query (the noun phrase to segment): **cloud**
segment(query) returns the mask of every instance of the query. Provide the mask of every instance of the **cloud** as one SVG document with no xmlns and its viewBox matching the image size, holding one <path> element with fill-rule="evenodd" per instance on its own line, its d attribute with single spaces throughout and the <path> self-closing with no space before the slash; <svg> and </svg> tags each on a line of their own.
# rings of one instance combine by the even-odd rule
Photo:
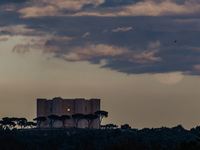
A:
<svg viewBox="0 0 200 150">
<path fill-rule="evenodd" d="M 140 1 L 142 0 L 116 0 L 118 1 L 114 0 L 104 0 L 106 1 L 98 6 L 101 7 L 116 7 L 128 5 L 131 5 Z"/>
<path fill-rule="evenodd" d="M 189 15 L 189 14 L 193 15 L 194 13 L 198 14 L 200 11 L 200 3 L 196 0 L 186 1 L 188 0 L 179 1 L 181 0 L 122 0 L 116 0 L 118 1 L 110 0 L 53 0 L 22 0 L 18 2 L 13 0 L 10 1 L 15 2 L 10 5 L 8 9 L 12 11 L 16 10 L 17 12 L 21 14 L 21 18 L 26 18 L 52 16 L 94 16 L 109 17 L 132 16 L 162 16 L 185 15 Z M 19 2 L 23 3 L 23 5 L 19 6 Z M 6 1 L 4 0 L 4 5 Z M 17 7 L 13 6 L 16 5 Z"/>
<path fill-rule="evenodd" d="M 122 48 L 114 46 L 100 44 L 98 45 L 91 45 L 84 47 L 75 47 L 70 50 L 69 50 L 67 55 L 64 55 L 64 59 L 68 61 L 83 61 L 87 60 L 88 61 L 96 59 L 100 59 L 102 60 L 107 59 L 111 61 L 114 60 L 121 60 L 129 62 L 132 62 L 140 64 L 148 64 L 162 61 L 161 57 L 155 57 L 154 54 L 158 53 L 159 50 L 147 51 L 145 51 L 139 54 L 135 54 L 126 48 Z"/>
<path fill-rule="evenodd" d="M 194 69 L 198 71 L 200 71 L 200 65 L 194 65 Z"/>
<path fill-rule="evenodd" d="M 129 61 L 141 64 L 152 63 L 157 62 L 161 62 L 162 60 L 162 58 L 160 57 L 154 57 L 154 54 L 158 52 L 158 50 L 155 50 L 150 52 L 146 51 L 145 51 L 140 54 L 136 55 L 133 56 L 133 59 L 129 59 Z"/>
<path fill-rule="evenodd" d="M 81 37 L 83 38 L 91 34 L 88 32 L 87 32 Z"/>
<path fill-rule="evenodd" d="M 124 31 L 122 32 L 128 31 L 134 29 L 131 27 L 121 27 L 123 28 L 118 27 L 117 29 L 114 29 L 110 32 L 115 32 Z"/>
<path fill-rule="evenodd" d="M 8 40 L 8 38 L 0 38 L 0 42 L 4 42 Z"/>
<path fill-rule="evenodd" d="M 1 10 L 0 17 L 0 31 L 7 31 L 13 35 L 23 37 L 23 44 L 17 45 L 13 48 L 13 52 L 17 52 L 23 54 L 33 50 L 40 50 L 46 53 L 54 54 L 54 56 L 67 61 L 88 61 L 95 64 L 101 62 L 101 60 L 106 60 L 102 67 L 130 74 L 153 73 L 160 73 L 177 71 L 200 76 L 200 72 L 197 68 L 200 63 L 200 44 L 198 38 L 200 34 L 199 26 L 200 20 L 198 16 L 200 9 L 200 2 L 194 0 L 190 1 L 186 0 L 135 0 L 131 1 L 127 0 L 116 0 L 95 1 L 91 0 L 85 1 L 59 0 L 31 0 L 30 2 L 26 2 L 21 5 L 11 4 L 15 6 L 15 11 L 7 11 Z M 2 38 L 9 38 L 6 36 L 2 35 Z M 174 42 L 176 39 L 178 42 Z"/>
<path fill-rule="evenodd" d="M 15 11 L 15 9 L 16 9 L 14 5 L 6 5 L 6 11 Z"/>
<path fill-rule="evenodd" d="M 20 53 L 18 54 L 22 54 L 30 51 L 31 44 L 27 43 L 28 44 L 19 44 L 15 45 L 12 51 L 15 52 Z"/>
<path fill-rule="evenodd" d="M 116 5 L 108 7 L 102 7 L 90 9 L 82 11 L 78 11 L 72 14 L 64 14 L 67 16 L 93 16 L 110 17 L 129 16 L 157 16 L 180 15 L 198 13 L 200 12 L 200 4 L 196 1 L 184 1 L 184 3 L 180 3 L 168 0 L 164 0 L 156 2 L 157 1 L 151 0 L 146 0 L 144 1 L 138 1 L 134 3 L 128 3 L 125 5 L 118 5 L 116 8 Z"/>
<path fill-rule="evenodd" d="M 67 0 L 40 0 L 42 1 L 40 6 L 37 5 L 37 3 L 32 3 L 32 6 L 30 7 L 23 8 L 18 11 L 18 12 L 22 14 L 22 18 L 36 17 L 47 16 L 65 16 L 65 12 L 67 11 L 72 12 L 81 11 L 81 9 L 85 8 L 86 5 L 90 5 L 91 3 L 91 6 L 95 7 L 104 2 L 104 0 Z"/>
<path fill-rule="evenodd" d="M 101 33 L 107 33 L 109 31 L 105 30 Z"/>
<path fill-rule="evenodd" d="M 55 36 L 51 35 L 51 36 L 42 37 L 36 36 L 24 38 L 24 41 L 28 41 L 28 43 L 24 44 L 18 44 L 14 46 L 12 52 L 15 52 L 20 54 L 24 54 L 31 51 L 30 50 L 30 49 L 37 50 L 41 50 L 45 53 L 55 53 L 61 50 L 60 46 L 54 45 L 57 41 L 65 43 L 75 38 L 72 38 L 64 36 L 63 37 Z"/>
<path fill-rule="evenodd" d="M 106 45 L 100 44 L 98 45 L 91 45 L 81 48 L 83 47 L 76 47 L 71 50 L 70 51 L 68 55 L 65 55 L 64 59 L 70 61 L 79 61 L 88 60 L 92 59 L 96 57 L 114 57 L 128 52 L 128 50 L 121 48 L 113 46 Z"/>
<path fill-rule="evenodd" d="M 154 41 L 156 42 L 150 41 L 149 43 L 148 41 L 147 50 L 142 50 L 144 51 L 138 54 L 133 54 L 133 57 L 129 57 L 132 55 L 129 54 L 127 58 L 128 61 L 140 64 L 148 64 L 152 63 L 161 62 L 163 61 L 161 57 L 155 57 L 154 55 L 159 52 L 159 47 L 161 46 L 160 41 Z"/>
<path fill-rule="evenodd" d="M 12 36 L 12 33 L 8 31 L 3 30 L 1 31 L 0 32 L 0 36 L 4 35 L 8 35 Z"/>
<path fill-rule="evenodd" d="M 148 48 L 150 49 L 153 49 L 158 48 L 161 44 L 159 40 L 158 40 L 154 42 L 150 41 L 148 44 Z"/>
<path fill-rule="evenodd" d="M 34 7 L 27 7 L 19 10 L 18 12 L 22 14 L 21 17 L 24 18 L 35 17 L 50 16 L 62 16 L 62 15 L 55 6 L 50 6 L 38 7 L 32 6 Z"/>
<path fill-rule="evenodd" d="M 27 27 L 24 25 L 16 25 L 14 26 L 10 26 L 0 27 L 0 30 L 2 30 L 0 33 L 0 35 L 9 35 L 11 36 L 14 35 L 12 36 L 17 35 L 32 36 L 42 36 L 46 34 L 44 31 L 39 31 L 32 29 L 25 28 Z"/>
<path fill-rule="evenodd" d="M 123 14 L 123 12 L 121 12 L 122 15 L 126 15 L 143 16 L 161 16 L 179 14 L 183 14 L 196 13 L 200 11 L 200 5 L 196 3 L 195 4 L 192 2 L 186 1 L 183 5 L 179 5 L 168 0 L 165 0 L 159 3 L 154 2 L 156 1 L 149 0 L 147 0 L 143 2 L 139 2 L 134 5 L 130 6 L 126 6 L 126 10 Z"/>
<path fill-rule="evenodd" d="M 42 50 L 43 50 L 44 53 L 47 53 L 60 51 L 60 48 L 57 46 L 44 46 Z"/>
<path fill-rule="evenodd" d="M 0 5 L 12 3 L 25 3 L 26 1 L 30 1 L 28 0 L 1 0 L 0 3 Z"/>
</svg>

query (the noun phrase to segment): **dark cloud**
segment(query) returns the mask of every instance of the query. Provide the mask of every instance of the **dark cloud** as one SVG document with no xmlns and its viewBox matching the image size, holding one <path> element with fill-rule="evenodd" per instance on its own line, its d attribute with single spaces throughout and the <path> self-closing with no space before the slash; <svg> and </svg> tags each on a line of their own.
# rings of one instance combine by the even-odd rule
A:
<svg viewBox="0 0 200 150">
<path fill-rule="evenodd" d="M 139 2 L 145 2 L 145 0 L 104 0 L 106 1 L 98 6 L 101 7 L 115 7 L 124 6 L 131 5 L 135 4 Z M 186 1 L 187 2 L 188 2 L 191 0 L 171 0 L 172 3 L 175 3 L 179 5 L 184 5 Z M 158 4 L 163 2 L 166 0 L 154 0 L 152 1 Z M 199 2 L 197 0 L 193 2 L 197 3 L 200 3 L 200 2 Z"/>
<path fill-rule="evenodd" d="M 104 0 L 106 1 L 98 6 L 101 7 L 114 7 L 127 5 L 131 5 L 138 2 L 142 2 L 145 0 Z"/>
<path fill-rule="evenodd" d="M 111 18 L 99 17 L 47 17 L 40 19 L 26 19 L 27 28 L 52 32 L 57 36 L 64 37 L 62 36 L 73 37 L 74 39 L 67 42 L 68 43 L 54 39 L 48 40 L 44 46 L 57 46 L 62 50 L 58 51 L 55 51 L 55 56 L 59 57 L 67 55 L 77 47 L 84 49 L 89 45 L 96 45 L 102 44 L 110 46 L 110 47 L 115 46 L 119 48 L 126 49 L 130 51 L 129 55 L 139 55 L 146 51 L 149 53 L 154 49 L 158 49 L 158 52 L 151 56 L 154 58 L 162 58 L 162 61 L 159 61 L 143 63 L 132 62 L 128 60 L 130 58 L 125 55 L 108 56 L 104 55 L 99 56 L 95 55 L 92 57 L 83 57 L 88 61 L 92 63 L 100 63 L 101 60 L 106 59 L 108 63 L 101 67 L 108 68 L 122 72 L 131 74 L 150 73 L 158 73 L 176 71 L 190 72 L 191 74 L 195 74 L 199 73 L 194 70 L 194 66 L 200 64 L 200 49 L 200 44 L 197 37 L 199 37 L 200 33 L 198 30 L 198 23 L 199 19 L 191 20 L 187 18 L 177 20 L 177 18 L 164 17 L 115 17 Z M 119 27 L 124 27 L 124 25 L 133 27 L 132 30 L 125 32 L 110 32 Z M 159 46 L 151 48 L 150 43 L 154 43 L 157 41 L 161 42 Z M 90 36 L 82 37 L 86 32 L 91 32 Z M 101 33 L 106 29 L 108 31 L 105 35 Z M 175 44 L 174 40 L 178 40 Z"/>
<path fill-rule="evenodd" d="M 12 36 L 12 33 L 11 32 L 2 30 L 1 32 L 0 30 L 0 36 L 3 35 L 8 35 Z"/>
<path fill-rule="evenodd" d="M 101 60 L 106 60 L 106 64 L 102 66 L 102 67 L 130 74 L 153 73 L 160 73 L 178 71 L 191 74 L 200 75 L 200 67 L 197 66 L 200 64 L 200 45 L 199 38 L 200 34 L 199 29 L 199 24 L 200 20 L 199 16 L 194 14 L 186 15 L 161 16 L 153 17 L 149 16 L 123 17 L 99 17 L 91 16 L 73 17 L 55 16 L 32 18 L 20 18 L 20 14 L 15 12 L 2 12 L 0 15 L 1 22 L 0 26 L 2 27 L 21 25 L 25 25 L 25 28 L 33 30 L 33 32 L 26 32 L 22 35 L 29 36 L 39 35 L 41 30 L 41 36 L 45 36 L 45 33 L 52 35 L 52 38 L 47 40 L 44 42 L 45 52 L 50 52 L 55 54 L 55 57 L 69 61 L 87 61 L 94 64 L 100 64 Z M 88 9 L 98 9 L 106 7 L 115 7 L 127 5 L 131 5 L 140 1 L 123 0 L 106 0 L 105 3 L 101 4 L 96 8 L 92 3 L 83 5 L 80 11 L 83 11 Z M 132 29 L 125 32 L 111 32 L 115 29 L 121 28 L 132 27 Z M 172 1 L 180 5 L 184 4 L 186 1 L 175 0 Z M 1 30 L 0 35 L 10 35 L 7 31 Z M 74 53 L 78 56 L 75 58 L 70 58 L 69 53 Z M 64 10 L 66 14 L 75 13 L 71 10 Z M 17 49 L 20 53 L 20 48 L 25 46 L 23 45 L 18 45 Z M 86 32 L 90 33 L 88 36 L 82 37 Z M 158 0 L 154 2 L 160 3 L 163 0 Z M 25 45 L 27 48 L 32 45 Z M 65 37 L 72 38 L 69 40 Z M 101 33 L 106 30 L 106 33 Z"/>
<path fill-rule="evenodd" d="M 194 66 L 200 64 L 200 51 L 189 48 L 192 47 L 196 47 L 197 50 L 200 46 L 200 44 L 197 37 L 199 37 L 200 33 L 198 30 L 198 25 L 195 21 L 193 22 L 187 22 L 187 19 L 182 20 L 186 22 L 177 23 L 174 18 L 144 17 L 138 17 L 116 18 L 100 18 L 87 17 L 83 18 L 75 18 L 64 23 L 66 25 L 65 28 L 61 28 L 57 29 L 57 35 L 63 35 L 67 36 L 72 35 L 75 37 L 79 37 L 71 41 L 67 44 L 60 42 L 59 44 L 54 41 L 51 41 L 51 44 L 60 46 L 63 51 L 56 52 L 62 55 L 68 54 L 73 48 L 79 46 L 83 48 L 90 44 L 96 44 L 94 45 L 103 44 L 113 46 L 113 45 L 122 48 L 126 48 L 130 50 L 132 55 L 136 54 L 140 54 L 145 51 L 149 51 L 148 47 L 150 42 L 160 41 L 160 46 L 154 48 L 160 50 L 154 54 L 154 57 L 158 58 L 158 57 L 162 58 L 162 61 L 150 63 L 141 63 L 131 62 L 122 55 L 113 57 L 111 56 L 106 56 L 96 57 L 85 59 L 92 63 L 100 63 L 100 60 L 105 59 L 107 60 L 107 65 L 101 66 L 122 72 L 131 74 L 148 73 L 156 73 L 177 71 L 188 72 L 194 75 Z M 127 26 L 132 26 L 134 29 L 127 32 L 121 32 L 111 33 L 112 29 L 116 29 L 118 27 L 123 27 L 124 23 Z M 86 38 L 81 39 L 80 37 L 89 30 L 91 35 Z M 101 34 L 104 29 L 106 29 L 110 32 L 106 34 Z M 82 26 L 76 25 L 76 22 L 82 23 Z M 68 22 L 75 22 L 68 27 Z M 125 59 L 120 61 L 120 57 Z M 174 40 L 178 40 L 175 44 Z M 73 29 L 73 34 L 71 30 L 71 29 Z M 89 24 L 84 24 L 87 22 Z M 191 29 L 191 25 L 193 28 Z"/>
<path fill-rule="evenodd" d="M 90 9 L 88 8 L 93 8 L 94 6 L 94 4 L 92 3 L 88 4 L 85 4 L 83 5 L 81 10 Z"/>
<path fill-rule="evenodd" d="M 31 0 L 1 0 L 0 3 L 0 5 L 14 3 L 23 3 Z"/>
</svg>

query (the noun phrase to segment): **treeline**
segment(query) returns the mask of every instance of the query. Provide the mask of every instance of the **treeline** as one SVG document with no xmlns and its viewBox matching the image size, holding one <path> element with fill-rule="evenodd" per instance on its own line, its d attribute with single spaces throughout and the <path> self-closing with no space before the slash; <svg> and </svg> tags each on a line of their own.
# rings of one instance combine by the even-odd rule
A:
<svg viewBox="0 0 200 150">
<path fill-rule="evenodd" d="M 53 114 L 46 117 L 45 116 L 41 116 L 33 119 L 33 121 L 29 121 L 25 118 L 10 117 L 5 117 L 0 120 L 0 150 L 200 150 L 200 127 L 193 128 L 189 130 L 184 129 L 181 125 L 171 128 L 164 127 L 158 128 L 151 128 L 153 129 L 145 128 L 140 130 L 132 128 L 127 124 L 121 125 L 119 128 L 116 124 L 111 124 L 101 125 L 99 129 L 95 129 L 89 128 L 91 124 L 95 119 L 99 118 L 101 124 L 102 119 L 108 116 L 108 112 L 101 110 L 91 114 L 74 114 L 71 116 L 66 115 L 58 116 Z M 40 128 L 40 124 L 48 118 L 49 120 L 49 127 L 52 130 L 36 130 Z M 88 124 L 88 128 L 82 129 L 78 128 L 78 122 L 83 119 L 87 120 Z M 65 128 L 65 123 L 71 118 L 74 120 L 75 126 L 71 127 Z M 63 127 L 52 129 L 53 125 L 57 121 L 62 121 Z M 24 130 L 27 126 L 31 130 Z"/>
<path fill-rule="evenodd" d="M 184 129 L 181 125 L 171 128 L 164 127 L 158 128 L 151 128 L 153 129 L 145 128 L 140 130 L 129 127 L 126 124 L 124 129 L 95 129 L 85 128 L 87 129 L 72 128 L 48 130 L 36 130 L 34 129 L 30 130 L 26 130 L 16 129 L 12 130 L 0 128 L 0 149 L 3 150 L 200 150 L 200 139 L 198 135 L 200 131 L 200 127 L 192 128 L 194 129 L 188 130 Z"/>
<path fill-rule="evenodd" d="M 70 119 L 71 118 L 73 118 L 75 125 L 76 128 L 78 128 L 78 125 L 79 121 L 84 119 L 85 120 L 88 122 L 88 129 L 92 123 L 95 119 L 99 118 L 100 123 L 100 125 L 102 120 L 105 116 L 105 118 L 108 117 L 108 112 L 106 111 L 101 110 L 97 111 L 93 114 L 84 114 L 78 113 L 71 115 L 73 116 L 65 115 L 60 116 L 56 115 L 52 114 L 52 115 L 47 116 L 47 118 L 44 116 L 42 116 L 38 117 L 32 120 L 37 121 L 37 123 L 40 130 L 40 126 L 42 122 L 46 121 L 46 120 L 48 117 L 49 121 L 49 125 L 51 128 L 52 131 L 53 124 L 57 121 L 62 121 L 63 126 L 65 129 L 65 125 L 66 121 Z"/>
<path fill-rule="evenodd" d="M 11 129 L 10 130 L 15 128 L 17 125 L 22 128 L 29 127 L 31 128 L 37 125 L 37 123 L 30 121 L 28 122 L 26 118 L 20 118 L 14 117 L 8 118 L 10 117 L 4 117 L 4 119 L 3 117 L 1 121 L 0 119 L 1 128 L 5 130 L 7 129 Z"/>
<path fill-rule="evenodd" d="M 26 118 L 22 118 L 12 117 L 11 118 L 7 117 L 2 118 L 2 120 L 0 120 L 0 124 L 1 124 L 3 129 L 13 129 L 17 125 L 21 127 L 21 129 L 26 127 L 30 127 L 30 128 L 38 126 L 40 130 L 40 126 L 42 122 L 46 121 L 47 117 L 49 120 L 49 126 L 51 129 L 52 131 L 53 125 L 56 121 L 61 121 L 64 128 L 65 128 L 65 124 L 68 119 L 73 118 L 75 125 L 76 128 L 78 128 L 78 125 L 79 121 L 85 119 L 88 123 L 88 129 L 92 123 L 95 119 L 99 118 L 101 124 L 102 119 L 108 117 L 108 112 L 103 110 L 98 110 L 100 111 L 97 111 L 93 114 L 84 114 L 78 113 L 71 115 L 73 116 L 65 115 L 60 116 L 52 114 L 46 117 L 47 116 L 40 116 L 36 118 L 35 118 L 32 120 L 37 122 L 27 121 L 27 119 Z"/>
</svg>

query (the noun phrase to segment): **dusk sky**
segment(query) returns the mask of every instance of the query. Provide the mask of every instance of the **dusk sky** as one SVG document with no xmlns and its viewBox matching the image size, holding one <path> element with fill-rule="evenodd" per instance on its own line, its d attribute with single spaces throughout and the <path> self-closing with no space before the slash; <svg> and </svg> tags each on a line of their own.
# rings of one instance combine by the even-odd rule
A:
<svg viewBox="0 0 200 150">
<path fill-rule="evenodd" d="M 36 98 L 43 98 L 51 99 L 59 96 L 63 98 L 97 98 L 101 99 L 101 109 L 108 112 L 108 118 L 103 120 L 103 124 L 111 123 L 119 125 L 127 123 L 133 128 L 153 128 L 165 126 L 171 127 L 181 124 L 187 129 L 200 125 L 200 46 L 200 0 L 0 0 L 0 118 L 5 117 L 25 117 L 30 121 L 36 117 Z"/>
</svg>

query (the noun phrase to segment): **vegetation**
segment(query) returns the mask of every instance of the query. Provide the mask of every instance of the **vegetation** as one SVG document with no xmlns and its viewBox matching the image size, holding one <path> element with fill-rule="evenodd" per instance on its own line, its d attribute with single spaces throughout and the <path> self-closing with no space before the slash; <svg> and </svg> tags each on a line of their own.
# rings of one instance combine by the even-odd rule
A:
<svg viewBox="0 0 200 150">
<path fill-rule="evenodd" d="M 108 112 L 107 111 L 99 110 L 100 111 L 96 111 L 94 114 L 99 116 L 100 120 L 100 123 L 99 128 L 101 128 L 101 125 L 102 119 L 108 117 Z"/>
<path fill-rule="evenodd" d="M 78 124 L 80 120 L 84 119 L 84 114 L 78 113 L 77 114 L 73 114 L 72 117 L 73 118 L 75 123 L 75 127 L 78 128 Z"/>
<path fill-rule="evenodd" d="M 65 122 L 71 117 L 67 115 L 58 116 L 54 115 L 48 116 L 50 124 L 49 125 L 51 128 L 41 128 L 40 124 L 48 118 L 44 117 L 38 117 L 32 120 L 37 121 L 37 128 L 35 122 L 29 121 L 25 118 L 20 118 L 12 117 L 14 118 L 5 117 L 0 120 L 0 150 L 42 150 L 40 149 L 49 150 L 116 150 L 182 150 L 200 150 L 200 126 L 187 130 L 180 125 L 170 128 L 165 127 L 157 128 L 151 128 L 153 129 L 145 128 L 140 130 L 132 128 L 127 124 L 121 125 L 119 129 L 118 126 L 114 124 L 101 125 L 102 130 L 89 128 L 93 120 L 101 117 L 101 121 L 103 117 L 109 116 L 106 112 L 98 112 L 95 114 L 77 114 L 71 115 L 75 122 L 76 127 L 65 127 Z M 87 120 L 88 124 L 88 128 L 82 129 L 78 128 L 78 122 L 82 119 Z M 52 128 L 52 127 L 54 123 L 59 120 L 63 122 L 63 127 L 59 128 Z"/>
<path fill-rule="evenodd" d="M 59 120 L 59 116 L 55 115 L 50 115 L 46 117 L 50 118 L 48 119 L 50 120 L 49 125 L 51 128 L 52 131 L 53 124 L 57 121 Z"/>
<path fill-rule="evenodd" d="M 70 116 L 68 115 L 63 115 L 59 117 L 59 120 L 62 121 L 63 126 L 65 129 L 65 124 L 66 120 L 69 120 L 70 118 Z"/>
<path fill-rule="evenodd" d="M 34 128 L 32 129 L 14 129 L 10 130 L 9 128 L 5 129 L 0 124 L 0 150 L 42 150 L 40 149 L 48 150 L 110 150 L 200 150 L 200 142 L 198 134 L 200 131 L 200 127 L 192 128 L 194 129 L 188 130 L 184 129 L 181 125 L 171 128 L 164 127 L 158 128 L 151 128 L 153 129 L 145 128 L 140 130 L 131 128 L 127 129 L 120 129 L 122 128 L 114 129 L 95 129 L 87 128 L 83 129 L 75 128 L 63 128 L 51 130 L 45 129 L 38 130 Z"/>
<path fill-rule="evenodd" d="M 107 124 L 105 125 L 101 125 L 101 128 L 104 129 L 115 129 L 119 126 L 112 124 Z"/>
<path fill-rule="evenodd" d="M 23 127 L 26 127 L 27 121 L 27 119 L 25 118 L 19 118 L 17 119 L 17 123 L 20 127 L 21 125 L 21 130 L 22 128 Z"/>
<path fill-rule="evenodd" d="M 91 124 L 94 120 L 98 118 L 98 116 L 94 114 L 86 114 L 88 115 L 84 115 L 84 119 L 86 119 L 88 123 L 88 128 L 89 128 Z"/>
<path fill-rule="evenodd" d="M 5 129 L 9 128 L 10 129 L 11 129 L 16 126 L 16 124 L 11 118 L 5 117 L 1 119 L 3 120 L 0 121 L 0 124 L 2 124 L 2 128 Z"/>
<path fill-rule="evenodd" d="M 29 126 L 31 128 L 34 126 L 38 125 L 37 124 L 31 121 L 30 121 L 26 123 L 26 126 Z"/>
<path fill-rule="evenodd" d="M 46 120 L 46 117 L 42 116 L 43 117 L 38 117 L 32 120 L 37 121 L 37 124 L 40 130 L 40 126 L 42 122 Z"/>
</svg>

